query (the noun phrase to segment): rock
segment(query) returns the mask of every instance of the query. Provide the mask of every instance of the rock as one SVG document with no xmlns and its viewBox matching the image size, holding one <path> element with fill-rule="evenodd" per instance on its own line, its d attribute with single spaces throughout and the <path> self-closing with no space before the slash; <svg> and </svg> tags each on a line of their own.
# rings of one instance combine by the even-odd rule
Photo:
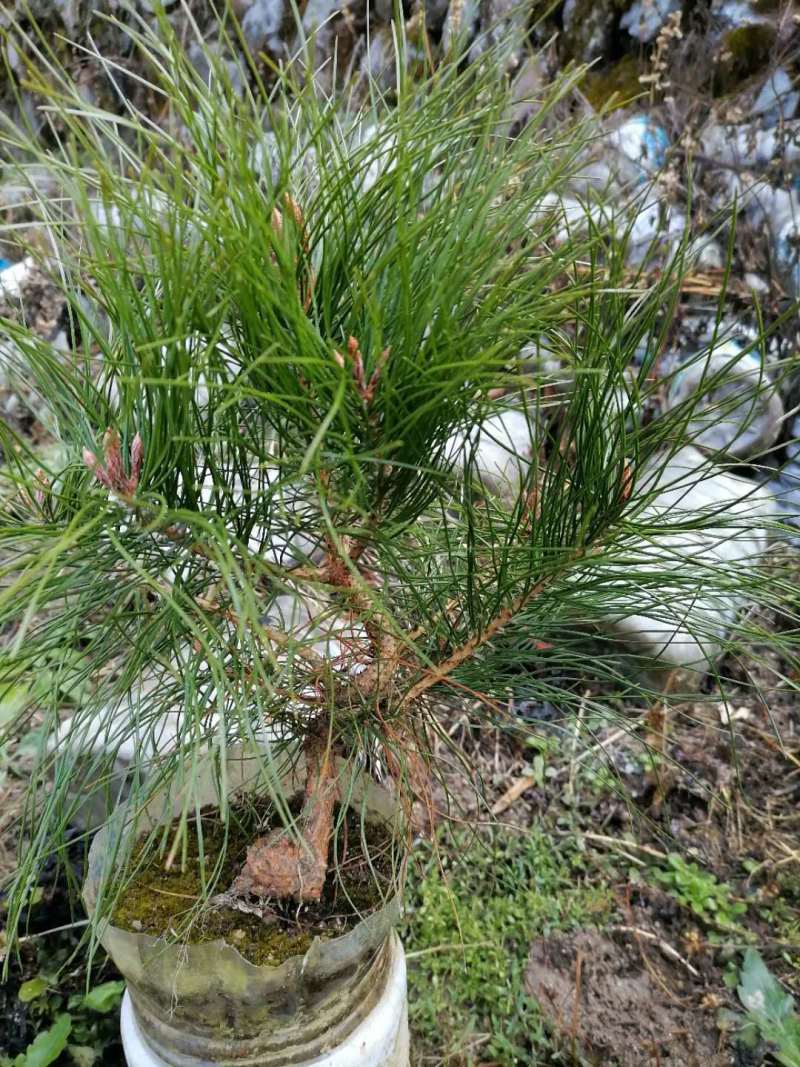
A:
<svg viewBox="0 0 800 1067">
<path fill-rule="evenodd" d="M 370 83 L 384 93 L 394 91 L 397 85 L 398 57 L 394 33 L 392 26 L 384 26 L 372 30 L 369 36 L 368 43 L 361 58 L 359 69 L 362 83 L 360 87 L 365 93 L 366 100 Z M 424 51 L 412 41 L 406 41 L 403 56 L 407 69 L 415 64 L 425 61 Z"/>
<path fill-rule="evenodd" d="M 30 256 L 25 259 L 10 265 L 0 272 L 0 299 L 9 297 L 18 298 L 22 293 L 25 283 L 32 275 L 35 266 L 34 261 Z"/>
<path fill-rule="evenodd" d="M 539 101 L 548 79 L 544 58 L 540 52 L 527 57 L 521 65 L 513 81 L 511 102 L 503 132 L 507 136 L 516 138 L 539 107 Z"/>
<path fill-rule="evenodd" d="M 280 567 L 290 568 L 321 560 L 322 550 L 319 539 L 312 539 L 305 531 L 309 527 L 318 528 L 313 509 L 301 487 L 285 483 L 279 466 L 266 467 L 262 464 L 252 468 L 252 477 L 245 488 L 237 474 L 231 491 L 233 505 L 244 512 L 249 508 L 251 517 L 255 514 L 256 520 L 251 527 L 247 540 L 249 551 Z M 207 473 L 200 488 L 200 499 L 205 509 L 212 512 L 216 509 L 217 491 L 213 474 Z"/>
<path fill-rule="evenodd" d="M 626 254 L 628 264 L 638 266 L 659 255 L 669 258 L 673 255 L 686 234 L 687 220 L 683 212 L 657 198 L 648 189 L 648 195 L 634 203 L 632 222 L 627 212 L 617 218 L 616 229 L 619 238 L 627 233 L 628 244 Z"/>
<path fill-rule="evenodd" d="M 710 7 L 710 13 L 712 17 L 720 26 L 730 28 L 750 24 L 757 21 L 761 21 L 762 17 L 758 15 L 751 0 L 712 0 Z"/>
<path fill-rule="evenodd" d="M 700 154 L 712 164 L 745 167 L 749 169 L 764 169 L 773 161 L 787 163 L 796 162 L 800 157 L 800 120 L 795 120 L 770 129 L 761 129 L 754 123 L 743 125 L 723 125 L 714 123 L 707 127 L 700 138 Z"/>
<path fill-rule="evenodd" d="M 780 67 L 769 74 L 754 102 L 751 114 L 760 119 L 763 124 L 768 127 L 774 126 L 782 121 L 788 121 L 795 117 L 800 99 L 800 92 L 794 89 L 794 83 L 784 67 Z"/>
<path fill-rule="evenodd" d="M 508 69 L 513 71 L 520 65 L 527 31 L 528 12 L 522 10 L 516 0 L 479 0 L 479 24 L 477 36 L 469 50 L 469 62 L 477 62 L 483 54 L 499 45 L 503 46 L 503 61 Z"/>
<path fill-rule="evenodd" d="M 773 256 L 776 272 L 790 299 L 795 300 L 800 298 L 800 212 L 794 217 L 789 217 L 781 220 L 773 241 Z"/>
<path fill-rule="evenodd" d="M 450 0 L 416 0 L 414 7 L 414 13 L 424 11 L 426 30 L 435 36 L 441 33 L 449 12 Z"/>
<path fill-rule="evenodd" d="M 215 72 L 220 66 L 225 72 L 233 92 L 240 97 L 244 87 L 243 68 L 241 63 L 226 55 L 225 48 L 219 41 L 204 41 L 202 48 L 198 42 L 194 41 L 188 45 L 187 55 L 190 61 L 200 76 L 210 88 L 219 91 L 219 86 L 214 85 L 215 81 L 219 81 Z"/>
<path fill-rule="evenodd" d="M 663 168 L 670 145 L 669 136 L 664 128 L 647 115 L 637 114 L 625 120 L 622 124 L 611 130 L 608 136 L 608 145 L 619 155 L 624 174 L 631 179 L 642 182 L 653 176 Z"/>
<path fill-rule="evenodd" d="M 463 475 L 469 470 L 487 492 L 499 498 L 508 506 L 513 507 L 517 501 L 529 470 L 536 436 L 532 423 L 533 413 L 514 408 L 487 417 L 471 434 L 455 434 L 446 447 L 446 454 L 455 468 Z"/>
<path fill-rule="evenodd" d="M 446 54 L 452 49 L 462 49 L 473 40 L 478 27 L 479 19 L 479 0 L 450 0 L 442 31 L 442 51 Z"/>
<path fill-rule="evenodd" d="M 699 270 L 719 270 L 723 268 L 725 261 L 725 253 L 720 242 L 713 238 L 697 237 L 690 241 L 686 251 L 687 261 L 692 264 L 693 268 Z"/>
<path fill-rule="evenodd" d="M 646 465 L 636 478 L 634 493 L 646 499 L 640 518 L 662 531 L 641 539 L 635 539 L 626 553 L 626 568 L 637 568 L 643 575 L 636 598 L 621 590 L 615 604 L 613 578 L 607 581 L 605 625 L 643 656 L 648 669 L 670 670 L 677 667 L 704 671 L 719 654 L 738 613 L 748 602 L 739 589 L 742 574 L 757 566 L 768 546 L 768 524 L 777 517 L 777 504 L 770 490 L 713 466 L 697 449 L 687 446 L 667 460 L 660 456 Z M 690 531 L 679 527 L 700 520 L 702 525 Z"/>
<path fill-rule="evenodd" d="M 607 196 L 616 191 L 616 186 L 619 175 L 619 169 L 616 165 L 616 159 L 610 160 L 604 145 L 600 145 L 601 155 L 597 154 L 597 148 L 581 163 L 580 170 L 569 178 L 569 188 L 583 198 L 588 198 L 592 194 L 599 194 L 601 198 Z"/>
<path fill-rule="evenodd" d="M 546 410 L 560 410 L 571 394 L 574 386 L 574 374 L 571 368 L 563 366 L 561 359 L 555 354 L 553 342 L 548 338 L 539 338 L 523 346 L 518 355 L 521 373 L 531 379 L 533 387 L 532 404 Z"/>
<path fill-rule="evenodd" d="M 279 630 L 332 663 L 337 670 L 344 668 L 356 675 L 368 661 L 370 644 L 367 632 L 363 625 L 342 615 L 329 603 L 305 595 L 281 594 L 274 599 L 262 620 L 263 624 Z"/>
<path fill-rule="evenodd" d="M 762 180 L 743 191 L 746 205 L 746 215 L 748 222 L 757 227 L 766 223 L 772 230 L 776 222 L 780 228 L 783 218 L 791 218 L 800 213 L 800 200 L 795 191 L 774 186 Z"/>
<path fill-rule="evenodd" d="M 242 32 L 249 47 L 254 54 L 265 50 L 275 56 L 285 56 L 288 52 L 288 46 L 285 37 L 286 8 L 284 0 L 255 0 L 244 15 L 241 24 Z"/>
<path fill-rule="evenodd" d="M 759 295 L 763 295 L 769 293 L 769 286 L 763 278 L 753 272 L 744 272 L 743 281 L 749 290 L 753 293 Z"/>
<path fill-rule="evenodd" d="M 623 15 L 620 21 L 620 27 L 627 30 L 629 34 L 643 43 L 647 43 L 654 39 L 669 15 L 681 9 L 680 0 L 637 0 Z"/>
<path fill-rule="evenodd" d="M 570 710 L 562 705 L 555 705 L 549 701 L 537 699 L 527 699 L 523 696 L 515 694 L 511 701 L 510 712 L 524 722 L 532 726 L 538 735 L 564 736 L 568 725 L 566 721 Z"/>
<path fill-rule="evenodd" d="M 713 351 L 682 366 L 672 378 L 667 396 L 667 404 L 670 410 L 687 403 L 693 412 L 686 429 L 693 444 L 711 453 L 723 453 L 741 459 L 760 456 L 774 444 L 780 434 L 783 422 L 783 404 L 777 389 L 765 369 L 760 355 L 752 351 L 744 352 L 736 341 L 727 341 L 715 347 Z"/>
<path fill-rule="evenodd" d="M 528 219 L 528 223 L 535 238 L 559 245 L 565 243 L 573 237 L 586 232 L 591 223 L 602 228 L 607 228 L 608 224 L 603 205 L 597 201 L 587 204 L 575 198 L 550 193 L 545 195 L 532 211 Z"/>
</svg>

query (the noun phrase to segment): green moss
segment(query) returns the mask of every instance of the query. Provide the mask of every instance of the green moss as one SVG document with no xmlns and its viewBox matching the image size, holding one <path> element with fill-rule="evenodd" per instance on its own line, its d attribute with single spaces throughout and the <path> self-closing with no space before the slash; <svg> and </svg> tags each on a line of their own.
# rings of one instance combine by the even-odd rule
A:
<svg viewBox="0 0 800 1067">
<path fill-rule="evenodd" d="M 773 26 L 765 24 L 753 24 L 738 27 L 730 31 L 723 37 L 721 58 L 716 67 L 714 74 L 714 92 L 719 95 L 741 90 L 743 82 L 764 71 L 771 61 L 776 41 L 776 31 Z"/>
<path fill-rule="evenodd" d="M 724 39 L 725 48 L 733 55 L 735 59 L 753 66 L 762 66 L 769 60 L 771 51 L 775 43 L 776 33 L 774 27 L 763 24 L 756 24 L 736 28 L 728 32 Z"/>
<path fill-rule="evenodd" d="M 464 833 L 441 842 L 440 855 L 434 855 L 409 881 L 404 941 L 408 950 L 411 1023 L 421 1063 L 429 1053 L 431 1062 L 474 1063 L 467 1049 L 480 1049 L 479 1061 L 504 1067 L 545 1062 L 554 1046 L 536 1002 L 525 993 L 524 975 L 532 939 L 555 932 L 602 925 L 614 911 L 614 888 L 584 869 L 584 859 L 572 843 L 559 844 L 536 827 L 522 832 L 500 828 L 491 840 L 476 841 Z"/>
<path fill-rule="evenodd" d="M 644 72 L 644 67 L 634 55 L 625 57 L 607 69 L 588 73 L 584 81 L 583 92 L 595 110 L 613 110 L 627 105 L 633 99 L 642 94 L 643 88 L 639 80 L 640 75 Z"/>
<path fill-rule="evenodd" d="M 206 873 L 215 873 L 215 893 L 228 889 L 245 861 L 248 845 L 277 821 L 266 805 L 233 809 L 228 836 L 215 809 L 202 811 L 202 842 L 195 825 L 188 826 L 180 860 L 169 867 L 161 853 L 146 853 L 147 843 L 143 840 L 134 853 L 133 862 L 139 869 L 117 904 L 111 921 L 123 929 L 158 936 L 168 935 L 192 944 L 221 939 L 238 950 L 250 963 L 276 965 L 307 950 L 315 936 L 328 937 L 342 934 L 380 904 L 391 883 L 391 839 L 387 829 L 368 823 L 365 833 L 367 857 L 362 849 L 360 815 L 349 811 L 331 845 L 330 870 L 320 903 L 299 908 L 295 902 L 270 901 L 270 910 L 276 913 L 268 922 L 230 907 L 204 905 L 201 846 Z"/>
</svg>

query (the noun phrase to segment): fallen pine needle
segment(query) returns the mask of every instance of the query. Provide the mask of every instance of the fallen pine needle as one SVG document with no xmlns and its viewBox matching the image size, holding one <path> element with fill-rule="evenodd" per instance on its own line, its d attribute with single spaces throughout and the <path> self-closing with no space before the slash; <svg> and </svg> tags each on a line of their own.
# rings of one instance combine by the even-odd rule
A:
<svg viewBox="0 0 800 1067">
<path fill-rule="evenodd" d="M 414 951 L 406 952 L 406 960 L 412 960 L 424 956 L 441 952 L 452 951 L 463 951 L 483 947 L 496 946 L 496 942 L 488 940 L 472 943 L 455 942 L 451 943 L 446 943 Z"/>
<path fill-rule="evenodd" d="M 611 932 L 627 933 L 644 938 L 656 944 L 663 954 L 668 958 L 679 963 L 686 968 L 693 977 L 700 978 L 699 972 L 667 942 L 654 933 L 636 927 L 626 926 L 615 926 L 610 928 Z"/>
</svg>

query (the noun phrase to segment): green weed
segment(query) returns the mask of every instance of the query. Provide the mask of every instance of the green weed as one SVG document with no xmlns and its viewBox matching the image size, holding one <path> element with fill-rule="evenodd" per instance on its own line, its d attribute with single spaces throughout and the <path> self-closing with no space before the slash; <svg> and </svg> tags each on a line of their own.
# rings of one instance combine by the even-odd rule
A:
<svg viewBox="0 0 800 1067">
<path fill-rule="evenodd" d="M 746 1011 L 746 1016 L 732 1016 L 732 1021 L 737 1022 L 743 1020 L 740 1033 L 740 1041 L 746 1048 L 755 1048 L 761 1040 L 772 1046 L 772 1057 L 783 1067 L 800 1067 L 800 1016 L 796 1010 L 794 998 L 784 990 L 767 968 L 758 952 L 749 947 L 745 953 L 739 976 L 737 991 L 740 1000 Z"/>
<path fill-rule="evenodd" d="M 726 883 L 720 883 L 712 873 L 704 870 L 697 864 L 686 860 L 677 853 L 670 853 L 667 859 L 667 869 L 654 869 L 651 876 L 668 890 L 683 906 L 688 908 L 704 923 L 729 931 L 741 928 L 740 919 L 748 907 L 745 903 L 734 898 L 732 888 Z"/>
<path fill-rule="evenodd" d="M 22 983 L 17 994 L 20 1001 L 29 1005 L 30 1016 L 37 1024 L 37 1035 L 25 1051 L 13 1057 L 0 1056 L 0 1067 L 44 1067 L 57 1061 L 66 1062 L 61 1057 L 65 1053 L 77 1067 L 91 1067 L 100 1062 L 105 1048 L 115 1042 L 118 1025 L 117 1012 L 124 989 L 124 981 L 107 981 L 92 987 L 87 993 L 69 993 L 60 986 L 58 978 L 43 973 Z"/>
</svg>

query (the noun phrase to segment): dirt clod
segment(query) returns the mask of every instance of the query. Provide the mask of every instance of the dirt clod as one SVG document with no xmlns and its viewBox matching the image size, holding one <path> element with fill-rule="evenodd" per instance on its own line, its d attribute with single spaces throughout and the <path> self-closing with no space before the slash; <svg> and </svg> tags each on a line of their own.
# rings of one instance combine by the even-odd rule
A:
<svg viewBox="0 0 800 1067">
<path fill-rule="evenodd" d="M 526 990 L 536 998 L 553 1029 L 567 1042 L 573 1042 L 590 1063 L 623 1067 L 722 1067 L 730 1062 L 727 1056 L 718 1052 L 717 1030 L 713 1015 L 702 1009 L 687 974 L 669 962 L 650 944 L 637 944 L 636 939 L 622 933 L 616 939 L 587 929 L 572 935 L 538 939 L 532 944 L 526 975 Z"/>
</svg>

